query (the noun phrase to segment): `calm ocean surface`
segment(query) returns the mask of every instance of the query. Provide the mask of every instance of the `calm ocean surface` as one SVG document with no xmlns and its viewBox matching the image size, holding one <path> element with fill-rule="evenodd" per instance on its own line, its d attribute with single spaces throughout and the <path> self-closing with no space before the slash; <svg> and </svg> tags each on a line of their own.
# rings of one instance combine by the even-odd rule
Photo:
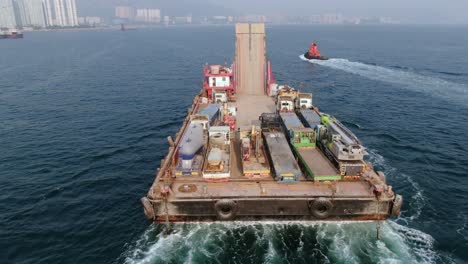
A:
<svg viewBox="0 0 468 264">
<path fill-rule="evenodd" d="M 383 223 L 383 240 L 375 240 L 375 223 L 274 223 L 196 224 L 176 225 L 175 232 L 167 236 L 161 234 L 162 227 L 148 223 L 144 218 L 139 201 L 152 183 L 155 171 L 167 150 L 166 136 L 176 133 L 201 83 L 201 68 L 204 63 L 230 63 L 234 53 L 234 26 L 186 27 L 151 29 L 132 31 L 45 32 L 27 33 L 24 40 L 0 40 L 0 263 L 334 263 L 468 263 L 468 36 L 466 27 L 378 26 L 268 26 L 267 31 L 267 48 L 277 80 L 314 93 L 316 106 L 339 118 L 362 139 L 371 154 L 367 157 L 386 173 L 388 182 L 405 198 L 402 216 Z M 322 53 L 334 59 L 314 65 L 299 58 L 313 39 L 318 41 Z"/>
</svg>

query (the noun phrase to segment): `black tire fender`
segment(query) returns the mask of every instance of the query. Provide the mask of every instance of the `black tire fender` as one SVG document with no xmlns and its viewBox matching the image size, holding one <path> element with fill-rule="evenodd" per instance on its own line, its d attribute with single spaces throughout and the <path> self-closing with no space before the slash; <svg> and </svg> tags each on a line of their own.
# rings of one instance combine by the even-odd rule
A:
<svg viewBox="0 0 468 264">
<path fill-rule="evenodd" d="M 214 206 L 215 208 L 216 214 L 219 220 L 224 220 L 224 221 L 228 220 L 232 220 L 236 217 L 238 209 L 238 206 L 236 202 L 232 200 L 226 199 L 221 199 L 216 202 Z"/>
<path fill-rule="evenodd" d="M 333 208 L 333 204 L 332 203 L 329 199 L 321 197 L 321 198 L 314 199 L 316 200 L 310 202 L 310 208 L 311 212 L 316 218 L 323 219 L 328 218 L 330 214 L 330 212 Z"/>
<path fill-rule="evenodd" d="M 149 220 L 154 220 L 155 218 L 155 213 L 154 208 L 152 204 L 147 197 L 142 197 L 140 200 L 142 204 L 144 211 L 145 217 Z"/>
<path fill-rule="evenodd" d="M 403 198 L 402 196 L 397 194 L 395 197 L 395 200 L 394 198 L 393 203 L 391 211 L 391 215 L 394 216 L 398 217 L 400 215 L 402 204 L 403 206 Z"/>
</svg>

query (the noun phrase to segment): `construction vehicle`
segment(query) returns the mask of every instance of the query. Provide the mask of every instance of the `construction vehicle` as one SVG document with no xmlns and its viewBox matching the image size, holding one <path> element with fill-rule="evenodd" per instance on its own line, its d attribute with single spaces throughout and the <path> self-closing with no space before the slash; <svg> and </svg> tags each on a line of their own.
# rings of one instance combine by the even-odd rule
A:
<svg viewBox="0 0 468 264">
<path fill-rule="evenodd" d="M 329 159 L 324 155 L 320 149 L 316 148 L 316 131 L 311 128 L 292 128 L 290 132 L 291 136 L 291 142 L 292 148 L 303 170 L 308 177 L 309 178 L 315 181 L 337 181 L 343 179 L 339 171 Z"/>
<path fill-rule="evenodd" d="M 299 93 L 295 88 L 291 87 L 288 85 L 282 85 L 278 88 L 280 88 L 277 93 L 277 96 L 287 96 L 291 97 L 293 101 L 296 100 L 297 97 Z"/>
<path fill-rule="evenodd" d="M 220 104 L 227 103 L 228 101 L 228 96 L 226 91 L 221 91 L 215 90 L 213 93 L 213 99 L 212 99 L 216 104 Z"/>
<path fill-rule="evenodd" d="M 285 135 L 286 130 L 282 122 L 280 114 L 274 113 L 263 113 L 260 117 L 262 132 L 263 130 L 263 139 L 266 144 L 266 148 L 273 172 L 273 175 L 276 181 L 283 182 L 294 182 L 298 181 L 302 174 Z M 287 116 L 292 113 L 281 113 Z"/>
<path fill-rule="evenodd" d="M 291 135 L 293 127 L 294 128 L 304 128 L 303 124 L 302 123 L 297 116 L 295 112 L 280 112 L 279 114 L 282 126 L 289 139 L 291 139 L 292 135 Z"/>
<path fill-rule="evenodd" d="M 332 181 L 341 180 L 342 178 L 338 170 L 316 146 L 316 130 L 309 127 L 305 128 L 300 120 L 294 112 L 288 113 L 279 113 L 284 128 L 287 132 L 293 153 L 297 158 L 300 166 L 307 176 L 315 181 Z"/>
<path fill-rule="evenodd" d="M 231 131 L 235 130 L 236 124 L 236 116 L 237 110 L 235 106 L 229 105 L 227 104 L 229 103 L 225 103 L 223 106 L 223 124 L 230 127 Z"/>
<path fill-rule="evenodd" d="M 230 128 L 227 126 L 213 126 L 209 128 L 208 137 L 208 146 L 207 155 L 204 163 L 203 172 L 203 179 L 210 181 L 225 181 L 229 180 L 230 176 L 230 157 L 231 151 Z"/>
<path fill-rule="evenodd" d="M 340 122 L 334 118 L 327 115 L 322 115 L 322 123 L 325 125 L 318 125 L 316 128 L 318 132 L 318 138 L 319 146 L 323 151 L 336 166 L 345 180 L 359 180 L 362 175 L 364 175 L 368 167 L 367 163 L 364 161 L 364 157 L 367 153 L 358 138 Z"/>
<path fill-rule="evenodd" d="M 278 95 L 277 100 L 277 111 L 280 112 L 293 112 L 294 110 L 294 98 L 291 96 L 282 95 Z"/>
<path fill-rule="evenodd" d="M 262 131 L 268 131 L 266 132 L 275 131 L 282 131 L 281 120 L 279 114 L 275 113 L 262 113 L 259 118 L 260 124 L 261 122 L 261 127 Z"/>
<path fill-rule="evenodd" d="M 208 116 L 209 120 L 209 124 L 212 126 L 217 124 L 216 123 L 219 121 L 220 113 L 220 106 L 217 104 L 205 104 L 207 105 L 202 105 L 198 110 L 197 114 L 201 115 L 205 115 Z"/>
<path fill-rule="evenodd" d="M 274 173 L 274 177 L 276 181 L 281 182 L 297 182 L 302 175 L 302 173 L 285 136 L 283 132 L 263 132 L 264 139 L 266 143 L 268 155 L 270 159 Z"/>
<path fill-rule="evenodd" d="M 270 165 L 268 161 L 267 157 L 260 127 L 253 125 L 250 129 L 247 127 L 240 128 L 239 134 L 239 138 L 242 161 L 242 170 L 243 176 L 251 178 L 265 178 L 271 176 Z"/>
<path fill-rule="evenodd" d="M 195 114 L 190 116 L 190 123 L 193 124 L 200 124 L 203 128 L 204 131 L 208 131 L 208 130 L 210 126 L 210 122 L 209 117 L 208 115 L 196 114 Z"/>
<path fill-rule="evenodd" d="M 344 161 L 350 161 L 363 160 L 364 156 L 366 153 L 358 138 L 348 129 L 340 122 L 333 117 L 329 122 L 326 123 L 327 132 L 327 136 L 325 144 L 327 148 L 333 155 L 337 160 Z"/>
<path fill-rule="evenodd" d="M 298 93 L 298 95 L 295 101 L 295 108 L 298 109 L 313 109 L 313 97 L 312 93 Z"/>
<path fill-rule="evenodd" d="M 298 110 L 298 115 L 301 119 L 307 128 L 308 127 L 315 129 L 315 127 L 322 124 L 322 119 L 319 113 L 314 110 L 308 109 L 302 109 Z"/>
</svg>

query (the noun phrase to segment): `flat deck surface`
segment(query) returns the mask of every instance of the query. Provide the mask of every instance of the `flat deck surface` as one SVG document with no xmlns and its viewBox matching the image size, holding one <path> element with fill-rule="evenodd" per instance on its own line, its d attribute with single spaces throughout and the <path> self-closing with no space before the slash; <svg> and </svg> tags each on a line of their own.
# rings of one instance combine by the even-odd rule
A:
<svg viewBox="0 0 468 264">
<path fill-rule="evenodd" d="M 184 181 L 176 182 L 173 186 L 171 199 L 183 199 L 229 197 L 241 197 L 245 198 L 262 197 L 279 197 L 302 198 L 305 196 L 333 196 L 337 198 L 356 197 L 364 198 L 375 197 L 367 183 L 363 182 L 340 182 L 335 185 L 325 184 L 318 184 L 311 182 L 283 183 L 279 183 L 272 181 L 256 181 L 248 180 L 246 181 L 235 181 L 215 183 L 213 182 L 202 182 Z M 192 184 L 196 186 L 195 190 L 191 192 L 184 192 L 182 187 L 186 184 Z"/>
<path fill-rule="evenodd" d="M 338 175 L 339 173 L 338 169 L 336 169 L 322 152 L 317 148 L 309 148 L 307 149 L 298 149 L 301 155 L 309 166 L 313 173 L 318 176 L 325 176 Z"/>
<path fill-rule="evenodd" d="M 252 125 L 252 121 L 256 122 L 259 120 L 259 116 L 263 113 L 272 113 L 276 111 L 275 105 L 273 99 L 265 95 L 251 95 L 240 93 L 237 96 L 236 102 L 234 104 L 235 107 L 237 107 L 236 126 L 238 128 Z"/>
</svg>

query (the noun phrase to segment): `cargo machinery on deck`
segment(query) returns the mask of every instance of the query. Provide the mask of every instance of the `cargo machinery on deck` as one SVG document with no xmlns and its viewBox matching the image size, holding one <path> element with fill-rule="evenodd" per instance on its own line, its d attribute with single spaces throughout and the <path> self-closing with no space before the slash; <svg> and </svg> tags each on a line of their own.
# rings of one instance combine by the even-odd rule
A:
<svg viewBox="0 0 468 264">
<path fill-rule="evenodd" d="M 162 160 L 154 181 L 146 196 L 141 199 L 146 218 L 156 222 L 165 222 L 271 220 L 304 220 L 308 221 L 325 220 L 382 220 L 399 214 L 403 199 L 394 192 L 391 186 L 387 185 L 382 174 L 376 172 L 369 166 L 358 179 L 347 179 L 320 181 L 307 177 L 307 169 L 296 165 L 297 159 L 287 154 L 290 158 L 273 161 L 273 157 L 279 157 L 294 150 L 288 140 L 289 134 L 281 125 L 280 112 L 291 113 L 298 112 L 295 108 L 312 110 L 306 101 L 304 107 L 295 99 L 300 98 L 299 92 L 292 100 L 292 110 L 289 103 L 287 109 L 278 108 L 278 93 L 282 93 L 282 86 L 277 84 L 274 80 L 270 62 L 266 59 L 265 42 L 265 28 L 263 24 L 236 24 L 235 61 L 231 67 L 216 65 L 204 67 L 204 82 L 201 92 L 194 99 L 188 114 L 175 138 L 168 137 L 169 147 L 167 156 Z M 309 124 L 293 129 L 293 133 L 301 133 L 304 140 L 299 142 L 298 149 L 317 140 L 326 138 L 311 138 L 313 130 L 320 136 L 319 129 L 323 129 L 323 136 L 334 130 L 321 120 L 319 124 Z M 192 154 L 202 156 L 203 171 L 198 174 L 177 174 L 178 158 L 190 158 Z M 244 155 L 252 155 L 255 150 L 259 163 L 263 165 L 262 177 L 253 177 L 246 175 Z M 229 177 L 224 177 L 223 181 L 214 181 L 203 176 L 210 161 L 213 170 L 221 171 L 220 164 L 229 160 Z M 338 169 L 337 165 L 332 164 L 329 157 L 323 156 L 322 159 L 310 159 L 310 170 L 317 170 L 314 166 L 323 167 L 325 163 Z M 210 141 L 210 133 L 222 126 L 223 143 Z M 278 177 L 277 172 L 293 168 L 296 174 L 292 177 Z M 220 152 L 210 153 L 214 145 L 225 150 L 224 154 L 229 153 L 229 159 L 220 158 Z M 227 120 L 223 109 L 234 109 Z M 197 144 L 186 137 L 189 132 L 197 139 Z M 189 155 L 180 156 L 182 145 Z M 273 140 L 280 143 L 280 148 L 273 147 Z M 202 129 L 193 127 L 197 122 L 202 124 Z M 200 139 L 203 145 L 196 150 Z M 258 138 L 260 130 L 264 136 Z M 290 94 L 281 94 L 285 96 L 294 97 Z M 247 135 L 246 130 L 254 131 Z M 307 154 L 301 153 L 307 160 Z M 202 138 L 198 133 L 202 131 Z"/>
</svg>

